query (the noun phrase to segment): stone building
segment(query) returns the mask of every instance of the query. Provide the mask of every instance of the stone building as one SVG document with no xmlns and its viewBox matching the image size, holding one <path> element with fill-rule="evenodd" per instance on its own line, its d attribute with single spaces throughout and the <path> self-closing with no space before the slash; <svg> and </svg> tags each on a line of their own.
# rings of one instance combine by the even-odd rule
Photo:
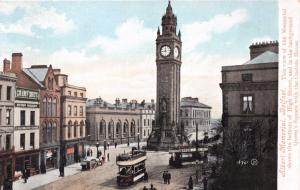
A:
<svg viewBox="0 0 300 190">
<path fill-rule="evenodd" d="M 14 127 L 13 118 L 14 114 L 15 92 L 16 78 L 15 74 L 11 73 L 0 72 L 0 190 L 5 180 L 12 180 L 14 175 L 14 159 L 13 154 L 14 150 L 13 143 L 13 135 Z"/>
<path fill-rule="evenodd" d="M 278 42 L 268 42 L 258 43 L 250 45 L 250 60 L 241 65 L 227 66 L 222 67 L 222 82 L 220 85 L 223 95 L 223 115 L 224 137 L 224 144 L 226 150 L 225 159 L 234 162 L 239 160 L 248 161 L 255 158 L 260 162 L 259 167 L 267 167 L 262 170 L 264 174 L 259 180 L 263 179 L 265 184 L 271 182 L 276 189 L 277 144 L 278 92 Z M 260 176 L 261 173 L 256 173 L 256 176 Z M 269 187 L 268 189 L 274 189 Z"/>
<path fill-rule="evenodd" d="M 162 34 L 158 27 L 156 42 L 156 55 L 157 77 L 156 112 L 155 121 L 155 126 L 148 140 L 147 145 L 149 149 L 162 149 L 175 148 L 179 146 L 181 142 L 177 135 L 182 135 L 179 118 L 180 110 L 180 92 L 181 58 L 181 50 L 182 44 L 180 30 L 177 34 L 177 17 L 173 13 L 170 1 L 163 16 L 161 25 L 162 29 Z"/>
<path fill-rule="evenodd" d="M 89 139 L 90 143 L 94 144 L 98 142 L 103 145 L 104 141 L 112 143 L 116 142 L 119 143 L 126 143 L 135 142 L 139 139 L 142 140 L 143 136 L 142 132 L 144 129 L 148 131 L 149 128 L 145 128 L 145 126 L 148 126 L 148 119 L 149 119 L 150 128 L 153 121 L 150 121 L 153 117 L 154 102 L 150 103 L 144 103 L 138 104 L 136 100 L 128 102 L 126 98 L 121 101 L 117 98 L 114 105 L 105 101 L 100 98 L 93 99 L 89 100 L 88 99 L 86 111 L 87 117 L 87 132 L 90 136 Z M 144 121 L 146 125 L 142 125 Z M 152 116 L 148 115 L 152 113 Z"/>
<path fill-rule="evenodd" d="M 60 88 L 55 78 L 54 70 L 50 64 L 49 68 L 47 65 L 33 65 L 29 68 L 22 69 L 23 71 L 37 85 L 40 92 L 40 148 L 40 157 L 41 165 L 40 163 L 41 172 L 44 173 L 48 169 L 57 168 L 59 164 L 60 152 Z"/>
<path fill-rule="evenodd" d="M 69 165 L 80 160 L 84 155 L 84 147 L 86 140 L 86 131 L 85 127 L 86 119 L 86 88 L 82 87 L 75 86 L 68 83 L 68 75 L 61 74 L 59 69 L 55 69 L 55 75 L 59 85 L 61 89 L 61 147 L 61 156 L 64 160 L 66 165 Z"/>
<path fill-rule="evenodd" d="M 198 123 L 198 131 L 209 132 L 210 127 L 211 113 L 211 107 L 200 102 L 199 102 L 198 98 L 186 97 L 185 97 L 181 99 L 180 110 L 180 116 L 181 124 L 187 134 L 191 133 L 196 132 L 196 126 Z"/>
<path fill-rule="evenodd" d="M 16 92 L 15 102 L 14 117 L 14 140 L 15 154 L 14 152 L 15 160 L 15 170 L 20 172 L 24 170 L 25 166 L 31 170 L 31 175 L 39 173 L 39 115 L 40 111 L 39 104 L 39 91 L 37 90 L 17 87 Z"/>
<path fill-rule="evenodd" d="M 139 106 L 140 114 L 140 128 L 141 134 L 140 136 L 142 141 L 146 141 L 149 137 L 152 131 L 152 127 L 154 126 L 155 122 L 154 123 L 155 117 L 155 107 L 154 100 L 151 100 L 151 103 L 145 103 L 145 105 L 141 106 Z"/>
</svg>

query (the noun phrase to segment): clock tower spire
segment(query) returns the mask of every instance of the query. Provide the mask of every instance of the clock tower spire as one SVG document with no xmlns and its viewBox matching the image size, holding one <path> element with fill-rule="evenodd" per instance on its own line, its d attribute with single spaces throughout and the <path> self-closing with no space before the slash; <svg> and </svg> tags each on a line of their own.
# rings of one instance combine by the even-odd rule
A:
<svg viewBox="0 0 300 190">
<path fill-rule="evenodd" d="M 165 149 L 178 147 L 181 143 L 178 137 L 182 134 L 181 131 L 179 114 L 180 112 L 180 79 L 181 57 L 181 49 L 182 45 L 180 33 L 176 34 L 177 18 L 173 11 L 170 0 L 165 13 L 162 17 L 161 27 L 163 32 L 157 31 L 156 48 L 157 81 L 156 111 L 155 122 L 152 132 L 148 140 L 148 148 L 153 149 Z"/>
</svg>

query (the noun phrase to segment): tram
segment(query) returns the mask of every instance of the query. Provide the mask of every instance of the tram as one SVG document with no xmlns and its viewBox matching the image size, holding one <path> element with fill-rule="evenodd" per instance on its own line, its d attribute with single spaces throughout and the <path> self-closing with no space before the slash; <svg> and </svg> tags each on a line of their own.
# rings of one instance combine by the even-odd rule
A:
<svg viewBox="0 0 300 190">
<path fill-rule="evenodd" d="M 208 148 L 199 148 L 199 149 L 197 152 L 196 149 L 182 149 L 170 151 L 171 156 L 169 160 L 169 165 L 175 167 L 179 167 L 188 162 L 194 162 L 198 160 L 202 160 L 203 161 L 207 160 Z"/>
<path fill-rule="evenodd" d="M 146 156 L 146 152 L 144 151 L 136 150 L 132 150 L 132 152 L 130 153 L 126 153 L 119 155 L 116 159 L 116 163 L 119 168 L 118 176 L 117 177 L 117 184 L 120 186 L 129 186 L 133 184 L 138 181 L 143 179 L 146 171 L 145 163 L 147 158 Z"/>
</svg>

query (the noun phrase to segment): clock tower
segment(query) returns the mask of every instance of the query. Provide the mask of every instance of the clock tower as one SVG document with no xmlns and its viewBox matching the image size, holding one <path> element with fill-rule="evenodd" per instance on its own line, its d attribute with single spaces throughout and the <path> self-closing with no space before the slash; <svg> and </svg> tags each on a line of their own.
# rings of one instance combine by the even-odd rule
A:
<svg viewBox="0 0 300 190">
<path fill-rule="evenodd" d="M 152 132 L 148 140 L 148 148 L 158 150 L 178 147 L 180 143 L 178 136 L 181 132 L 179 117 L 180 109 L 180 79 L 181 57 L 181 50 L 182 44 L 180 31 L 176 34 L 177 18 L 173 13 L 170 1 L 169 2 L 166 11 L 162 18 L 162 32 L 158 27 L 156 43 L 156 55 L 157 77 L 157 85 L 156 108 L 155 124 L 153 127 Z"/>
</svg>

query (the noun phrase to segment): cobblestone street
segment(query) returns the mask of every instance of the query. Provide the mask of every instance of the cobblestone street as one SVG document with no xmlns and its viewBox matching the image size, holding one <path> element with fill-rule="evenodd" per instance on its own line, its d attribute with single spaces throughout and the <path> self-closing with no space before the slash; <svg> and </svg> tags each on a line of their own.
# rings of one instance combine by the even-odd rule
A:
<svg viewBox="0 0 300 190">
<path fill-rule="evenodd" d="M 43 186 L 36 188 L 42 190 L 57 189 L 70 189 L 74 190 L 78 189 L 85 189 L 89 190 L 96 189 L 103 189 L 107 190 L 116 189 L 120 189 L 116 183 L 116 178 L 118 170 L 115 161 L 116 155 L 125 151 L 129 151 L 131 149 L 125 146 L 121 146 L 116 149 L 111 146 L 109 151 L 110 155 L 110 161 L 105 163 L 103 166 L 100 166 L 93 170 L 81 172 L 79 172 L 73 175 L 65 177 L 53 182 Z M 134 185 L 123 189 L 141 189 L 145 186 L 149 188 L 151 183 L 159 190 L 167 190 L 184 189 L 187 185 L 189 176 L 195 173 L 194 166 L 185 166 L 179 169 L 175 169 L 169 168 L 168 163 L 169 156 L 168 152 L 153 152 L 149 151 L 151 152 L 147 152 L 147 159 L 146 166 L 149 176 L 149 181 L 145 182 L 141 181 Z M 168 170 L 172 175 L 171 184 L 169 185 L 163 184 L 162 173 L 164 170 Z M 103 149 L 100 150 L 103 152 Z"/>
</svg>

